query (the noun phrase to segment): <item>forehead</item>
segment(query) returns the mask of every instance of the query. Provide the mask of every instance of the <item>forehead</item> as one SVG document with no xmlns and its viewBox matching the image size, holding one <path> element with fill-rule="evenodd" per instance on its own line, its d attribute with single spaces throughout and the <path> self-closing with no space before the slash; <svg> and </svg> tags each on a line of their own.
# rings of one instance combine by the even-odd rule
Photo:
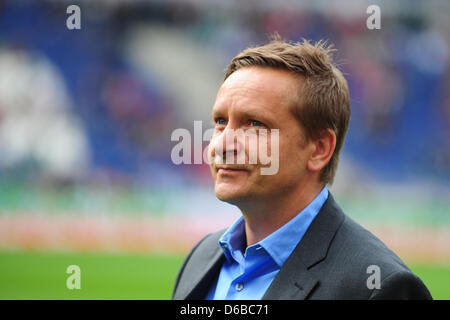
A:
<svg viewBox="0 0 450 320">
<path fill-rule="evenodd" d="M 224 108 L 235 107 L 241 109 L 260 109 L 269 112 L 277 113 L 281 111 L 287 111 L 290 106 L 298 101 L 298 92 L 301 79 L 286 70 L 277 69 L 262 67 L 246 67 L 236 71 L 227 78 L 222 85 L 219 90 L 213 110 L 213 112 L 218 111 Z M 280 108 L 283 104 L 287 108 Z"/>
</svg>

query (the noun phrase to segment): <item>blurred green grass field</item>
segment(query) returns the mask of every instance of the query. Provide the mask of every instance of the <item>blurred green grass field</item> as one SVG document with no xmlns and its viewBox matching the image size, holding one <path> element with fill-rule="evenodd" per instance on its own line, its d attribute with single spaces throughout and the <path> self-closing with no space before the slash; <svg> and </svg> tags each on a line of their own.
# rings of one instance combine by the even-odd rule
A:
<svg viewBox="0 0 450 320">
<path fill-rule="evenodd" d="M 143 255 L 92 253 L 51 253 L 16 251 L 0 251 L 0 299 L 170 299 L 177 272 L 183 260 L 183 256 L 159 255 Z M 81 289 L 68 290 L 66 286 L 66 280 L 71 275 L 66 272 L 68 265 L 79 265 L 81 273 Z"/>
<path fill-rule="evenodd" d="M 97 253 L 51 253 L 20 251 L 0 251 L 0 299 L 170 299 L 173 286 L 177 272 L 183 260 L 183 256 L 156 254 L 141 255 Z M 407 263 L 410 267 L 426 284 L 435 299 L 450 299 L 450 265 L 437 264 Z M 69 265 L 79 265 L 81 272 L 81 290 L 70 290 L 66 288 L 66 280 L 70 275 L 65 272 Z"/>
</svg>

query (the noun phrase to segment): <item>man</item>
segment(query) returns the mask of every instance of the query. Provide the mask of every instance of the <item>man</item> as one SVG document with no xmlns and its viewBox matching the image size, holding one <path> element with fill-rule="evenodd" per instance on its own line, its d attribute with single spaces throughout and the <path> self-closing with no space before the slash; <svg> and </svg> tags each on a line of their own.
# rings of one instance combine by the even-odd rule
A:
<svg viewBox="0 0 450 320">
<path fill-rule="evenodd" d="M 330 55 L 332 50 L 322 42 L 312 44 L 307 41 L 292 44 L 277 38 L 264 46 L 246 49 L 233 59 L 227 69 L 225 79 L 218 93 L 213 112 L 215 131 L 209 147 L 210 163 L 217 198 L 240 207 L 243 215 L 230 228 L 208 235 L 197 244 L 186 258 L 177 277 L 173 294 L 173 299 L 431 299 L 431 295 L 420 279 L 414 275 L 402 261 L 378 239 L 343 213 L 325 186 L 333 181 L 350 116 L 348 85 L 342 74 L 333 64 Z M 266 142 L 269 153 L 278 151 L 276 174 L 262 174 L 260 170 L 270 165 L 261 161 L 249 162 L 251 150 L 247 142 L 253 137 Z M 253 135 L 235 134 L 239 129 L 243 132 L 252 131 Z M 246 162 L 232 161 L 243 155 Z"/>
</svg>

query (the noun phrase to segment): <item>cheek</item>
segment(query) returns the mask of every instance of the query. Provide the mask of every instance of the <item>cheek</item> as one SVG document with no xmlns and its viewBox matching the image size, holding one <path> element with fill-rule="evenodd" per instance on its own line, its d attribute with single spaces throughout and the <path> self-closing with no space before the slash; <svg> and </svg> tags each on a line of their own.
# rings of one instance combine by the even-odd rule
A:
<svg viewBox="0 0 450 320">
<path fill-rule="evenodd" d="M 212 137 L 208 146 L 207 151 L 207 158 L 211 173 L 214 181 L 216 180 L 216 173 L 214 161 L 215 155 L 215 142 L 214 137 Z"/>
<path fill-rule="evenodd" d="M 215 138 L 212 138 L 209 143 L 207 152 L 208 158 L 208 160 L 211 167 L 213 164 L 213 160 L 215 156 L 214 139 Z"/>
<path fill-rule="evenodd" d="M 220 135 L 215 135 L 217 134 L 213 135 L 208 146 L 207 155 L 210 166 L 211 166 L 215 163 L 214 162 L 217 152 L 221 152 L 222 148 L 220 148 L 221 146 L 222 141 L 220 137 Z"/>
<path fill-rule="evenodd" d="M 280 171 L 284 172 L 287 174 L 297 175 L 305 170 L 306 166 L 306 151 L 299 140 L 298 136 L 286 136 L 281 138 L 280 139 L 279 149 L 280 165 Z"/>
<path fill-rule="evenodd" d="M 276 132 L 272 132 L 268 133 L 267 131 L 260 131 L 260 133 L 254 137 L 250 137 L 250 146 L 256 146 L 256 148 L 253 148 L 257 154 L 258 160 L 258 164 L 265 166 L 270 166 L 275 161 L 279 163 L 280 145 L 280 141 L 278 129 Z M 247 149 L 247 154 L 252 154 Z"/>
</svg>

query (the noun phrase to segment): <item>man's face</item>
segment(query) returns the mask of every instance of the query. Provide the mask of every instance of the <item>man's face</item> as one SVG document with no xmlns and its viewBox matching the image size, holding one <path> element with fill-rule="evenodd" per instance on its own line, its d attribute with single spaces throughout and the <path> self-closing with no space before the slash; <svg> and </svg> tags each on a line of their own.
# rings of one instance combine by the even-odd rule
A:
<svg viewBox="0 0 450 320">
<path fill-rule="evenodd" d="M 284 194 L 294 191 L 307 176 L 307 163 L 311 150 L 305 140 L 301 126 L 290 110 L 298 96 L 299 79 L 287 71 L 260 67 L 249 67 L 240 69 L 229 76 L 219 90 L 213 110 L 213 118 L 215 125 L 215 131 L 209 147 L 210 165 L 215 185 L 215 194 L 219 199 L 236 205 L 255 202 L 259 200 L 280 197 Z M 273 146 L 277 148 L 279 156 L 271 161 L 277 161 L 278 173 L 271 175 L 261 174 L 261 169 L 270 165 L 263 165 L 258 156 L 258 162 L 249 163 L 252 143 L 248 142 L 254 138 L 266 144 L 269 156 L 273 150 Z M 231 138 L 233 131 L 239 129 L 248 132 L 254 132 L 246 138 L 238 135 L 237 139 Z M 243 156 L 246 164 L 237 164 L 237 156 Z M 278 129 L 278 140 L 275 136 L 273 129 Z M 230 162 L 235 164 L 226 164 Z"/>
</svg>

